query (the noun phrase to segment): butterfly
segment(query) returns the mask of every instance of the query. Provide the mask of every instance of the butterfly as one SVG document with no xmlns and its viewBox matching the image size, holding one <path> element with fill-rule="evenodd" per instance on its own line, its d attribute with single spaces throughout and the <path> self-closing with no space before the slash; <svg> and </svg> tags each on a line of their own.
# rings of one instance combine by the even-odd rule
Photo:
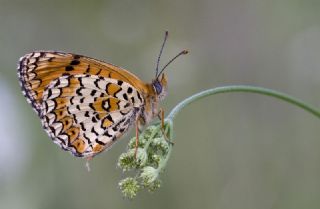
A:
<svg viewBox="0 0 320 209">
<path fill-rule="evenodd" d="M 180 55 L 189 53 L 185 49 L 174 57 L 159 71 L 160 58 L 168 35 L 167 31 L 158 57 L 155 77 L 151 83 L 146 83 L 130 72 L 122 68 L 103 61 L 80 55 L 55 51 L 35 51 L 20 58 L 18 65 L 18 75 L 22 91 L 28 102 L 39 116 L 44 129 L 55 144 L 59 145 L 63 150 L 71 152 L 74 156 L 79 157 L 91 158 L 109 148 L 125 133 L 135 124 L 137 136 L 140 129 L 160 114 L 158 103 L 165 98 L 167 91 L 167 77 L 164 72 L 167 66 Z"/>
</svg>

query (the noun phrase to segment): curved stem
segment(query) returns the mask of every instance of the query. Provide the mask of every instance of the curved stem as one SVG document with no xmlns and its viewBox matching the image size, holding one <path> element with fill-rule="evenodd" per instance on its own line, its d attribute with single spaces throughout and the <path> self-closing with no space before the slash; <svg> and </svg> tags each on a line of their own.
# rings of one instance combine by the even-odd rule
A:
<svg viewBox="0 0 320 209">
<path fill-rule="evenodd" d="M 165 158 L 161 161 L 160 162 L 158 168 L 161 171 L 159 172 L 163 171 L 166 166 L 167 163 L 170 157 L 172 150 L 172 145 L 173 147 L 172 143 L 170 146 L 169 144 L 169 149 L 167 154 Z M 167 123 L 165 128 L 165 132 L 170 134 L 168 135 L 170 136 L 168 136 L 171 141 L 173 138 L 173 133 L 172 128 L 173 130 L 173 124 L 171 120 L 166 120 L 166 124 Z"/>
<path fill-rule="evenodd" d="M 320 111 L 317 109 L 307 104 L 302 101 L 284 93 L 269 89 L 260 87 L 241 85 L 237 85 L 233 86 L 227 86 L 210 89 L 200 92 L 184 100 L 174 107 L 170 113 L 167 118 L 173 121 L 176 116 L 183 108 L 187 106 L 193 102 L 205 97 L 217 94 L 232 92 L 247 92 L 260 94 L 269 96 L 277 98 L 282 100 L 299 107 L 312 114 L 319 118 L 320 118 Z"/>
</svg>

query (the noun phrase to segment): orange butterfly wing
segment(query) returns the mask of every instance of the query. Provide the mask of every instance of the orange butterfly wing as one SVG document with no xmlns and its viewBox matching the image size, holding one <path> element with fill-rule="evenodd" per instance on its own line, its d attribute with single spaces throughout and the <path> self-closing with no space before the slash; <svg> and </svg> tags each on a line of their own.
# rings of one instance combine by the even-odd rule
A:
<svg viewBox="0 0 320 209">
<path fill-rule="evenodd" d="M 137 118 L 141 114 L 142 108 L 145 104 L 144 95 L 148 95 L 148 87 L 139 78 L 127 71 L 119 67 L 91 58 L 70 53 L 43 51 L 39 51 L 30 53 L 21 58 L 18 68 L 18 75 L 20 79 L 22 90 L 28 101 L 33 107 L 40 117 L 44 128 L 53 141 L 63 149 L 69 151 L 74 155 L 78 157 L 89 157 L 94 156 L 109 147 L 130 128 L 131 125 Z"/>
<path fill-rule="evenodd" d="M 123 81 L 132 85 L 142 93 L 147 95 L 148 90 L 144 82 L 143 82 L 133 74 L 126 70 L 117 66 L 85 56 L 68 53 L 53 51 L 38 51 L 27 54 L 19 59 L 18 74 L 21 84 L 23 93 L 29 100 L 36 112 L 40 114 L 41 105 L 43 92 L 50 82 L 64 75 L 74 75 L 83 74 L 96 75 Z"/>
</svg>

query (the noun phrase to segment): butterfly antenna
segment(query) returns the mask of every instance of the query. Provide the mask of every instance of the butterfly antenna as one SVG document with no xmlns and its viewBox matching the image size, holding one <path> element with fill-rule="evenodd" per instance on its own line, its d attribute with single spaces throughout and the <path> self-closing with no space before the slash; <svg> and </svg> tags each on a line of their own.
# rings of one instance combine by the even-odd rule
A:
<svg viewBox="0 0 320 209">
<path fill-rule="evenodd" d="M 168 65 L 169 65 L 176 59 L 180 56 L 183 55 L 187 54 L 190 52 L 188 50 L 184 50 L 179 53 L 173 58 L 162 68 L 160 72 L 157 76 L 157 79 L 161 74 L 164 70 L 165 70 Z"/>
<path fill-rule="evenodd" d="M 158 77 L 159 66 L 160 60 L 164 47 L 165 44 L 167 40 L 168 35 L 168 31 L 165 31 L 165 35 L 164 40 L 161 47 L 159 55 L 157 60 L 156 73 L 156 77 Z"/>
</svg>

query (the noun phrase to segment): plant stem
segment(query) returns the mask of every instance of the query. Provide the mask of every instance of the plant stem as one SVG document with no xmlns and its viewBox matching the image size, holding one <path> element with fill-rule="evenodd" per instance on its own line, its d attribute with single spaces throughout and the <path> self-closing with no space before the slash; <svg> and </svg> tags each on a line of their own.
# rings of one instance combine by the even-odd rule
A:
<svg viewBox="0 0 320 209">
<path fill-rule="evenodd" d="M 196 101 L 202 98 L 216 94 L 226 93 L 231 92 L 246 92 L 260 94 L 269 96 L 277 98 L 282 100 L 299 107 L 312 114 L 319 118 L 320 118 L 320 111 L 317 109 L 309 105 L 302 101 L 291 96 L 290 95 L 273 90 L 265 88 L 252 86 L 240 85 L 237 85 L 233 86 L 227 86 L 210 89 L 200 92 L 192 96 L 187 98 L 174 107 L 170 113 L 167 118 L 172 121 L 174 120 L 176 116 L 182 109 L 195 101 Z"/>
<path fill-rule="evenodd" d="M 160 162 L 158 168 L 160 171 L 161 172 L 163 171 L 166 166 L 167 163 L 170 157 L 172 150 L 173 145 L 171 144 L 169 144 L 169 149 L 167 154 L 165 158 L 161 161 Z M 171 120 L 166 120 L 167 126 L 166 124 L 165 131 L 167 133 L 169 133 L 169 136 L 168 136 L 171 141 L 173 138 L 173 133 L 172 128 L 173 130 L 173 124 Z"/>
</svg>

